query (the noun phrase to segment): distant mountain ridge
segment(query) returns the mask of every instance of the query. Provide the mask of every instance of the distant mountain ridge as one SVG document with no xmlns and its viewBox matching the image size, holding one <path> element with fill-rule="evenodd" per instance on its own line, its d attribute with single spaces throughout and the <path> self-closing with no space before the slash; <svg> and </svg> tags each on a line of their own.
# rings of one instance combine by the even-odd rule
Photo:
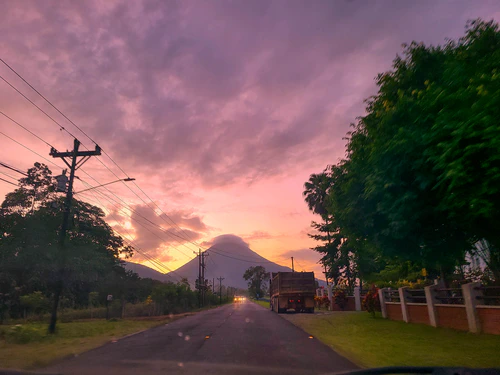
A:
<svg viewBox="0 0 500 375">
<path fill-rule="evenodd" d="M 290 268 L 270 261 L 250 249 L 247 243 L 243 241 L 240 237 L 233 235 L 223 235 L 214 239 L 212 246 L 206 250 L 207 257 L 206 258 L 205 279 L 208 279 L 211 285 L 215 281 L 216 289 L 219 284 L 218 277 L 224 278 L 222 285 L 246 289 L 248 286 L 243 277 L 244 272 L 250 267 L 255 266 L 262 266 L 269 272 L 291 272 Z M 176 270 L 167 274 L 163 274 L 143 265 L 127 262 L 126 268 L 134 271 L 141 277 L 148 277 L 162 281 L 179 281 L 181 277 L 186 277 L 193 288 L 198 275 L 198 256 L 185 264 Z M 321 280 L 320 285 L 325 284 Z"/>
</svg>

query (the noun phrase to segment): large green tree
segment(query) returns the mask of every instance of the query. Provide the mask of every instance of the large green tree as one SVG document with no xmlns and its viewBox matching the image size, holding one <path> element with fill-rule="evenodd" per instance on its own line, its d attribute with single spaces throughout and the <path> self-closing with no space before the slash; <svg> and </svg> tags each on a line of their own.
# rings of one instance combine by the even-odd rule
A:
<svg viewBox="0 0 500 375">
<path fill-rule="evenodd" d="M 63 198 L 56 194 L 51 172 L 46 165 L 38 163 L 28 170 L 27 177 L 20 180 L 18 188 L 7 195 L 1 206 L 0 221 L 0 258 L 2 267 L 0 267 L 0 293 L 9 296 L 10 314 L 16 316 L 20 311 L 19 296 L 39 291 L 51 298 L 60 275 L 61 257 L 65 257 L 64 268 L 64 281 L 66 297 L 73 300 L 73 305 L 87 305 L 88 295 L 100 281 L 120 269 L 121 257 L 131 256 L 133 249 L 123 243 L 123 239 L 115 234 L 112 229 L 104 220 L 104 212 L 99 208 L 74 198 L 70 214 L 70 222 L 63 254 L 58 244 L 58 237 L 62 222 Z"/>
<path fill-rule="evenodd" d="M 342 236 L 342 245 L 347 244 L 357 260 L 370 259 L 365 255 L 370 254 L 382 264 L 393 263 L 391 267 L 408 261 L 444 276 L 452 274 L 476 241 L 483 239 L 489 243 L 488 264 L 496 279 L 500 281 L 500 237 L 497 228 L 500 223 L 500 123 L 500 34 L 496 23 L 477 20 L 467 24 L 465 36 L 457 41 L 449 41 L 443 46 L 429 46 L 414 42 L 404 47 L 402 56 L 397 56 L 391 70 L 377 76 L 378 93 L 367 100 L 366 115 L 360 118 L 348 135 L 346 159 L 331 168 L 329 175 L 328 197 L 309 193 L 311 197 L 320 197 L 325 212 L 316 212 L 335 223 L 335 233 Z M 310 209 L 316 206 L 308 201 Z M 375 272 L 368 267 L 365 272 Z"/>
<path fill-rule="evenodd" d="M 269 280 L 269 274 L 263 266 L 252 266 L 247 269 L 242 277 L 248 282 L 249 295 L 256 298 L 260 298 L 264 296 L 266 292 L 264 285 L 265 281 Z"/>
</svg>

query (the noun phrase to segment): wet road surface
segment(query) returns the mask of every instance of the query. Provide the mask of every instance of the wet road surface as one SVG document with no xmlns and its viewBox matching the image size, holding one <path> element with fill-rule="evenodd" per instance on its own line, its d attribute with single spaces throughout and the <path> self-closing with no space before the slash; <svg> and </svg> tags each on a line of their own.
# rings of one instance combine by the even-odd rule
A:
<svg viewBox="0 0 500 375">
<path fill-rule="evenodd" d="M 315 339 L 310 339 L 309 335 L 275 313 L 251 302 L 247 301 L 242 303 L 226 305 L 219 308 L 198 313 L 123 339 L 58 363 L 44 370 L 51 373 L 72 374 L 112 375 L 117 374 L 279 374 L 314 374 L 331 373 L 356 369 L 355 365 Z"/>
</svg>

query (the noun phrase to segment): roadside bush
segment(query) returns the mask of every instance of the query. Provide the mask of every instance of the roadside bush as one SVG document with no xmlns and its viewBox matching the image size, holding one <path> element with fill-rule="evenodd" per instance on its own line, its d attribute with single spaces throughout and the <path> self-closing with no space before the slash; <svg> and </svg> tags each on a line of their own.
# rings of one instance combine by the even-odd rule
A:
<svg viewBox="0 0 500 375">
<path fill-rule="evenodd" d="M 346 306 L 348 301 L 347 297 L 347 293 L 342 289 L 336 289 L 333 295 L 333 299 L 334 303 L 338 306 L 343 310 L 344 310 Z"/>
<path fill-rule="evenodd" d="M 434 284 L 433 280 L 427 279 L 418 279 L 415 281 L 402 280 L 394 281 L 378 281 L 374 283 L 378 288 L 392 288 L 397 289 L 401 287 L 408 287 L 411 289 L 422 289 L 426 286 L 432 285 Z"/>
<path fill-rule="evenodd" d="M 315 307 L 317 308 L 321 308 L 323 302 L 321 297 L 317 296 L 315 296 L 314 299 Z"/>
<path fill-rule="evenodd" d="M 29 312 L 41 317 L 45 313 L 50 311 L 50 306 L 48 298 L 44 296 L 42 292 L 38 291 L 30 294 L 26 295 L 20 297 L 20 302 L 21 306 Z"/>
<path fill-rule="evenodd" d="M 328 309 L 330 305 L 330 301 L 327 295 L 326 295 L 322 297 L 322 305 L 325 306 L 326 309 Z"/>
<path fill-rule="evenodd" d="M 30 342 L 35 342 L 43 340 L 46 335 L 46 327 L 39 327 L 31 325 L 19 325 L 21 324 L 9 327 L 1 331 L 1 335 L 4 340 L 8 343 L 21 344 L 26 344 Z"/>
<path fill-rule="evenodd" d="M 367 293 L 362 301 L 364 309 L 368 312 L 374 316 L 376 311 L 380 311 L 381 310 L 379 297 L 378 291 L 380 290 L 374 284 L 369 291 Z"/>
</svg>

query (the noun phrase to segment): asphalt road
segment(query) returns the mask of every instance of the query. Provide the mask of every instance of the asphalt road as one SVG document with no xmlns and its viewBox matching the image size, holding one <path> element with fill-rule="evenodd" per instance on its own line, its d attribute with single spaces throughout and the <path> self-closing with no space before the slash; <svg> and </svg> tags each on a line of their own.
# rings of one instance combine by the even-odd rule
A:
<svg viewBox="0 0 500 375">
<path fill-rule="evenodd" d="M 356 369 L 356 366 L 298 328 L 276 314 L 247 300 L 243 303 L 227 305 L 217 309 L 205 311 L 123 339 L 58 363 L 44 370 L 51 373 L 105 375 L 150 374 L 312 374 L 331 373 Z"/>
</svg>

